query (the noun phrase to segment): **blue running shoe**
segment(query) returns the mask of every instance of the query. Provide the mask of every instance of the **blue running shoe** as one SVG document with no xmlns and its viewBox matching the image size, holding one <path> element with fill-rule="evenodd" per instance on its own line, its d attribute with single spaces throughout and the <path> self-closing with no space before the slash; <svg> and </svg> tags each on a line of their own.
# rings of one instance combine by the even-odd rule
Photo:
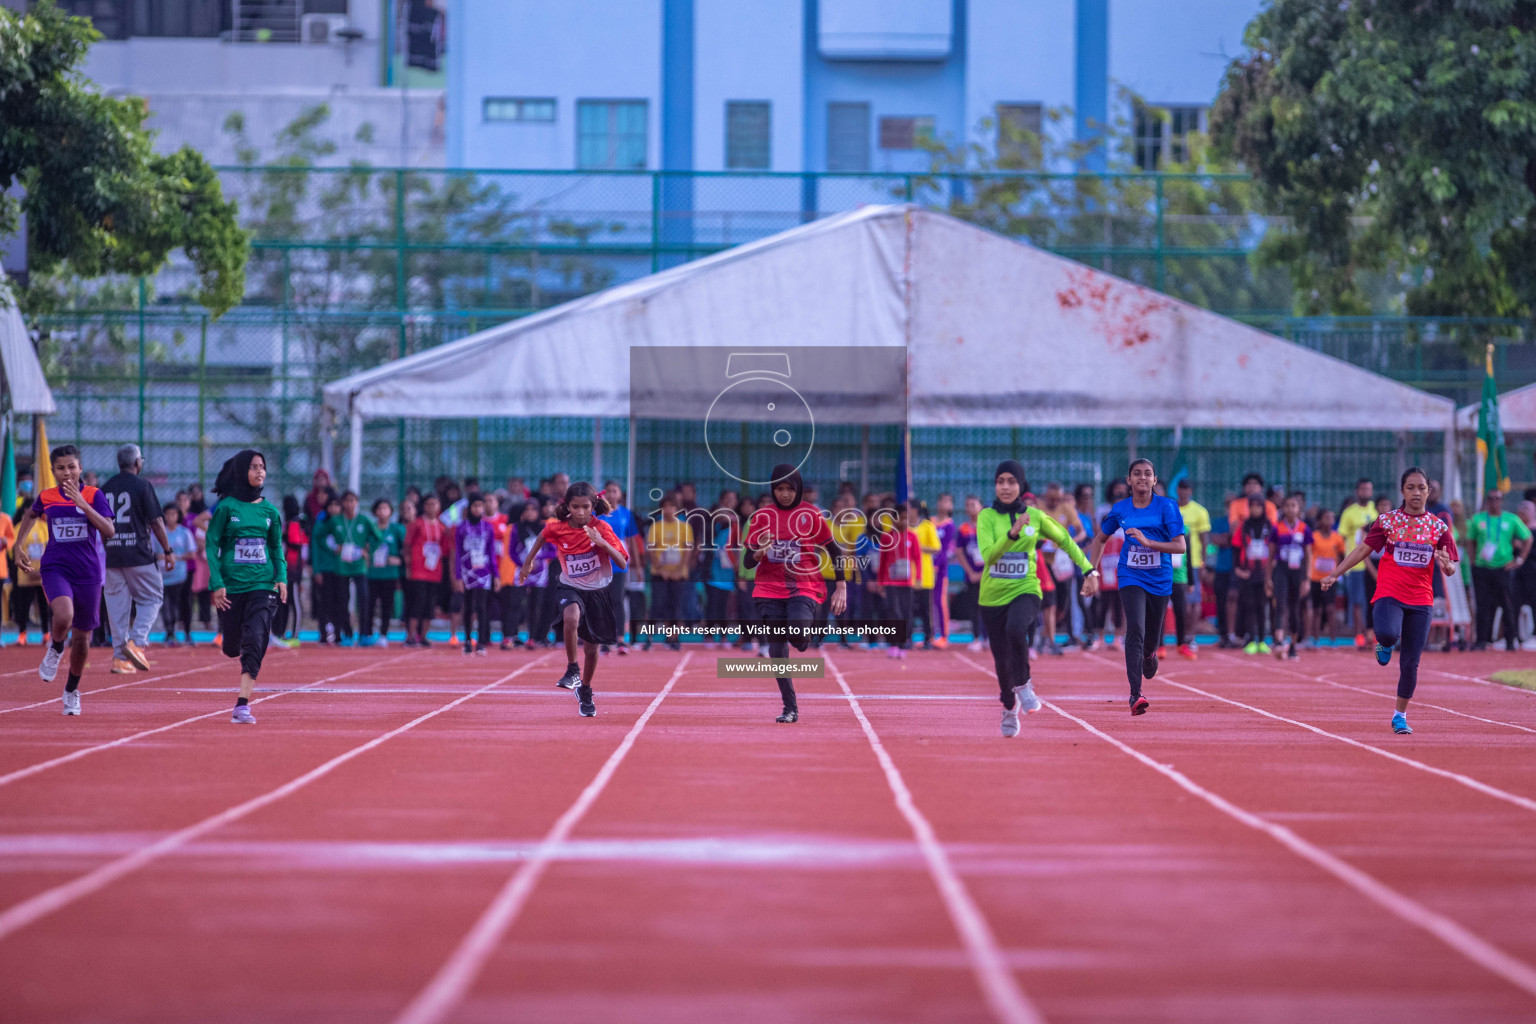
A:
<svg viewBox="0 0 1536 1024">
<path fill-rule="evenodd" d="M 1405 714 L 1401 712 L 1395 712 L 1392 719 L 1392 727 L 1395 733 L 1401 735 L 1413 734 L 1413 730 L 1408 724 Z"/>
<path fill-rule="evenodd" d="M 1387 666 L 1391 659 L 1392 652 L 1394 648 L 1391 646 L 1385 646 L 1378 643 L 1376 646 L 1376 659 L 1381 666 Z"/>
</svg>

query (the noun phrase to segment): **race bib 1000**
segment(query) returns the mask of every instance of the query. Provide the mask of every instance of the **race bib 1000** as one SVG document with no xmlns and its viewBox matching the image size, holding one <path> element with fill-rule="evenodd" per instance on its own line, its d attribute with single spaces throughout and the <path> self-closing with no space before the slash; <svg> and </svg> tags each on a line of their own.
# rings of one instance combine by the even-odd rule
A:
<svg viewBox="0 0 1536 1024">
<path fill-rule="evenodd" d="M 1014 580 L 1027 578 L 1030 574 L 1033 561 L 1033 557 L 1029 554 L 1024 552 L 1007 552 L 998 557 L 989 569 L 994 579 L 1005 579 Z"/>
<path fill-rule="evenodd" d="M 84 541 L 88 538 L 90 527 L 89 523 L 81 520 L 58 520 L 51 523 L 52 539 L 57 542 L 77 542 Z"/>
</svg>

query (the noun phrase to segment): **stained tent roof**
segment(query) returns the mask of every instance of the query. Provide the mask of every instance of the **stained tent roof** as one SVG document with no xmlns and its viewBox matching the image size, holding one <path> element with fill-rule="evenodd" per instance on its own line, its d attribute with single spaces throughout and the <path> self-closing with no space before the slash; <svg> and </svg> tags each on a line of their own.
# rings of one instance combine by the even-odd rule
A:
<svg viewBox="0 0 1536 1024">
<path fill-rule="evenodd" d="M 4 274 L 0 271 L 0 358 L 3 362 L 6 386 L 10 394 L 10 407 L 13 412 L 47 414 L 54 413 L 57 409 L 26 327 Z"/>
<path fill-rule="evenodd" d="M 355 409 L 365 417 L 461 418 L 572 415 L 619 418 L 629 415 L 629 348 L 636 346 L 907 346 L 911 425 L 1155 426 L 1401 430 L 1450 428 L 1454 403 L 1119 278 L 919 206 L 897 205 L 866 208 L 821 220 L 550 309 L 327 384 L 324 403 L 343 416 Z M 815 387 L 801 391 L 814 408 Z"/>
<path fill-rule="evenodd" d="M 1536 383 L 1499 394 L 1499 418 L 1503 431 L 1507 434 L 1536 434 Z M 1477 431 L 1480 402 L 1460 408 L 1457 418 L 1458 425 L 1462 430 Z"/>
</svg>

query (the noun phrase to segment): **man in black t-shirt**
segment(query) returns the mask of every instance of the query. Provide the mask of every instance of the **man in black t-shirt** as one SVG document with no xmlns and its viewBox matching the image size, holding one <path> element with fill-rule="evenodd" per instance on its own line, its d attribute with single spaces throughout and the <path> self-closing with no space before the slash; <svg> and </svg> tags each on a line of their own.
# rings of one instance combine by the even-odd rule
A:
<svg viewBox="0 0 1536 1024">
<path fill-rule="evenodd" d="M 144 649 L 163 600 L 162 561 L 167 569 L 174 567 L 174 559 L 161 512 L 161 506 L 153 486 L 140 475 L 144 459 L 137 445 L 127 444 L 117 449 L 119 472 L 101 487 L 113 510 L 116 533 L 106 544 L 106 571 L 104 591 L 114 646 L 112 672 L 123 674 L 150 668 Z"/>
</svg>

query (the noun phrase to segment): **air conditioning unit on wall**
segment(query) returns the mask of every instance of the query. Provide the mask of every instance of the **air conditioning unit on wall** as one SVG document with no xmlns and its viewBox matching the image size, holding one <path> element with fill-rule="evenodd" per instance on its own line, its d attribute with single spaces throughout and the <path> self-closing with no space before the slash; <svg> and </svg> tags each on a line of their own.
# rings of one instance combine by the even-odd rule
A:
<svg viewBox="0 0 1536 1024">
<path fill-rule="evenodd" d="M 306 44 L 324 44 L 341 43 L 345 41 L 349 23 L 346 14 L 305 14 L 301 20 L 301 41 Z"/>
</svg>

